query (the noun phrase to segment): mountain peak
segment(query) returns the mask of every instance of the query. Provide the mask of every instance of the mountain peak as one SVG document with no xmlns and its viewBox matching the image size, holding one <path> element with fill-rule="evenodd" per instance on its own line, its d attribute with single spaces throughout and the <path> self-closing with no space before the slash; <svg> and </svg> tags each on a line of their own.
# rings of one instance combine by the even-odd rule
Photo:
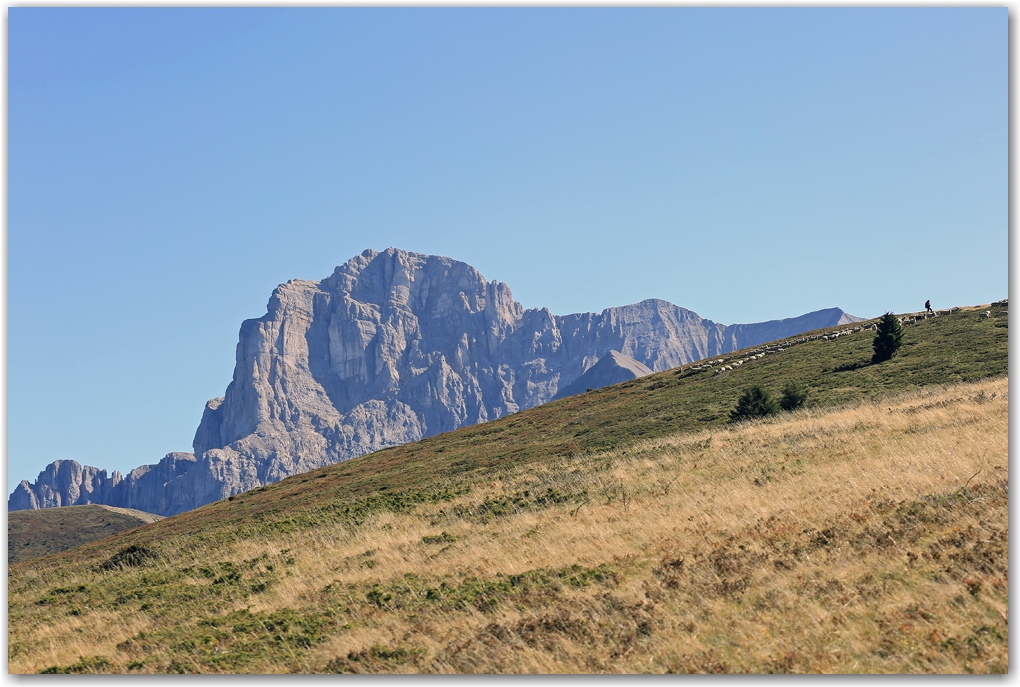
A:
<svg viewBox="0 0 1020 687">
<path fill-rule="evenodd" d="M 264 316 L 241 323 L 233 380 L 222 397 L 208 402 L 193 441 L 194 454 L 168 454 L 159 463 L 134 470 L 125 479 L 85 465 L 72 469 L 54 462 L 33 485 L 24 481 L 9 498 L 9 509 L 85 503 L 102 503 L 169 515 L 322 466 L 472 424 L 489 421 L 588 388 L 596 388 L 767 341 L 841 323 L 847 315 L 838 309 L 757 324 L 722 326 L 660 298 L 598 312 L 555 316 L 547 308 L 523 309 L 505 283 L 490 282 L 473 266 L 447 257 L 410 252 L 391 247 L 381 252 L 368 249 L 339 266 L 321 281 L 293 280 L 274 289 Z"/>
<path fill-rule="evenodd" d="M 596 389 L 653 374 L 652 370 L 640 362 L 616 350 L 611 350 L 575 380 L 558 391 L 554 400 L 582 393 L 588 390 Z"/>
</svg>

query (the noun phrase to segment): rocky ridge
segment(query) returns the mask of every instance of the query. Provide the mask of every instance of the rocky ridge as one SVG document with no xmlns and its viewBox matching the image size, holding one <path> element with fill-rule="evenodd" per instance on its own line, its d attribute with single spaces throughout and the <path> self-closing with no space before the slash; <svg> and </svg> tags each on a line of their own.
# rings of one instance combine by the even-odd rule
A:
<svg viewBox="0 0 1020 687">
<path fill-rule="evenodd" d="M 158 463 L 134 469 L 126 477 L 72 461 L 54 461 L 33 484 L 24 479 L 9 497 L 9 510 L 98 503 L 171 515 L 299 473 L 391 446 L 501 417 L 548 402 L 613 351 L 655 372 L 776 339 L 859 320 L 835 308 L 758 324 L 722 325 L 657 298 L 596 312 L 556 316 L 545 308 L 525 310 L 504 283 L 488 282 L 474 267 L 448 258 L 389 249 L 380 253 L 368 250 L 339 267 L 322 281 L 291 280 L 273 291 L 265 316 L 241 324 L 233 378 L 223 397 L 208 401 L 193 443 L 194 453 L 169 453 Z"/>
<path fill-rule="evenodd" d="M 584 372 L 581 376 L 558 391 L 553 400 L 620 383 L 652 374 L 652 370 L 638 361 L 617 351 L 611 350 L 594 365 Z"/>
</svg>

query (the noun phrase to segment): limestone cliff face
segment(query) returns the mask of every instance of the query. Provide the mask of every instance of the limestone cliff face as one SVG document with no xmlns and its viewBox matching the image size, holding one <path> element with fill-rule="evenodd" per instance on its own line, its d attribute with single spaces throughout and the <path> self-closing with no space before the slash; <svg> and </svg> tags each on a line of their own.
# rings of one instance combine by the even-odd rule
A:
<svg viewBox="0 0 1020 687">
<path fill-rule="evenodd" d="M 37 488 L 34 488 L 24 479 L 9 497 L 9 510 L 31 509 L 77 505 L 92 503 L 91 498 L 100 499 L 108 499 L 114 485 L 113 480 L 107 477 L 106 471 L 89 466 L 83 466 L 72 460 L 57 460 L 48 465 L 40 474 L 37 480 Z M 119 480 L 120 474 L 115 472 L 115 477 Z"/>
<path fill-rule="evenodd" d="M 71 460 L 58 460 L 48 465 L 33 484 L 23 479 L 9 498 L 9 510 L 19 510 L 77 505 L 100 504 L 135 509 L 151 513 L 180 512 L 176 506 L 194 501 L 190 496 L 182 493 L 183 483 L 178 479 L 197 463 L 192 453 L 168 453 L 159 463 L 135 468 L 125 478 L 118 470 L 108 476 L 106 471 Z"/>
<path fill-rule="evenodd" d="M 223 397 L 209 401 L 194 439 L 194 455 L 134 470 L 124 479 L 105 478 L 105 471 L 81 467 L 80 477 L 63 479 L 57 461 L 41 474 L 35 486 L 24 481 L 9 499 L 9 510 L 87 502 L 130 507 L 168 516 L 318 467 L 543 404 L 613 350 L 657 372 L 727 351 L 836 324 L 846 314 L 837 309 L 766 324 L 722 326 L 665 301 L 652 300 L 595 313 L 555 316 L 546 309 L 524 310 L 503 283 L 489 282 L 472 266 L 448 258 L 391 250 L 363 252 L 320 281 L 292 280 L 274 290 L 264 317 L 245 321 L 241 326 L 233 378 Z"/>
</svg>

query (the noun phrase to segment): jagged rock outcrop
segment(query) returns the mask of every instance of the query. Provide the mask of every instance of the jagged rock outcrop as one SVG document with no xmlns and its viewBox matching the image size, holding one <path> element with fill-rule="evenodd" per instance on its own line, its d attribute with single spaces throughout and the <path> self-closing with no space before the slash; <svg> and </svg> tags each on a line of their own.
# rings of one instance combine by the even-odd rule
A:
<svg viewBox="0 0 1020 687">
<path fill-rule="evenodd" d="M 23 479 L 9 498 L 9 510 L 33 509 L 87 504 L 97 502 L 105 502 L 110 498 L 114 485 L 120 478 L 120 472 L 115 472 L 113 478 L 108 477 L 106 471 L 90 466 L 83 466 L 72 460 L 58 460 L 51 463 L 40 473 L 35 486 Z"/>
<path fill-rule="evenodd" d="M 653 374 L 652 370 L 638 361 L 617 351 L 613 350 L 609 352 L 578 378 L 558 391 L 553 400 L 583 393 L 590 389 L 592 390 Z"/>
<path fill-rule="evenodd" d="M 197 463 L 193 453 L 173 452 L 166 455 L 159 463 L 135 468 L 125 477 L 117 470 L 109 476 L 105 470 L 81 464 L 73 460 L 58 460 L 48 465 L 39 475 L 34 485 L 23 479 L 9 497 L 9 511 L 78 505 L 100 504 L 160 514 L 190 509 L 177 507 L 194 502 L 187 485 L 179 478 Z"/>
<path fill-rule="evenodd" d="M 170 454 L 157 465 L 134 469 L 124 480 L 88 466 L 70 470 L 61 460 L 46 469 L 34 485 L 23 481 L 9 499 L 9 510 L 86 503 L 103 503 L 170 515 L 315 468 L 466 425 L 488 421 L 547 402 L 613 351 L 656 372 L 747 346 L 857 319 L 835 308 L 785 320 L 746 325 L 722 326 L 666 301 L 653 299 L 596 313 L 555 316 L 547 309 L 524 310 L 505 283 L 489 282 L 472 266 L 447 258 L 390 249 L 382 253 L 366 250 L 320 281 L 292 280 L 274 290 L 265 315 L 241 325 L 234 375 L 223 397 L 208 402 L 193 442 L 194 454 Z"/>
</svg>

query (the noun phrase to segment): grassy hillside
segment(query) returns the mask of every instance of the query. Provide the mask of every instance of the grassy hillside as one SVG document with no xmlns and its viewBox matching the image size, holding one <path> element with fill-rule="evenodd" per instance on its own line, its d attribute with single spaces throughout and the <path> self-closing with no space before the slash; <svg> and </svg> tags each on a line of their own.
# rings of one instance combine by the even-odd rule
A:
<svg viewBox="0 0 1020 687">
<path fill-rule="evenodd" d="M 799 343 L 723 372 L 668 371 L 303 475 L 71 551 L 9 567 L 9 671 L 14 672 L 521 672 L 1002 672 L 1007 670 L 1007 320 L 966 311 L 909 325 L 898 357 L 872 367 L 869 332 Z M 809 388 L 808 408 L 767 422 L 731 425 L 725 421 L 743 386 L 760 382 L 777 391 L 791 378 Z"/>
<path fill-rule="evenodd" d="M 15 511 L 8 513 L 8 562 L 15 563 L 66 550 L 162 519 L 160 516 L 136 510 L 98 505 L 86 505 L 34 510 Z"/>
</svg>

